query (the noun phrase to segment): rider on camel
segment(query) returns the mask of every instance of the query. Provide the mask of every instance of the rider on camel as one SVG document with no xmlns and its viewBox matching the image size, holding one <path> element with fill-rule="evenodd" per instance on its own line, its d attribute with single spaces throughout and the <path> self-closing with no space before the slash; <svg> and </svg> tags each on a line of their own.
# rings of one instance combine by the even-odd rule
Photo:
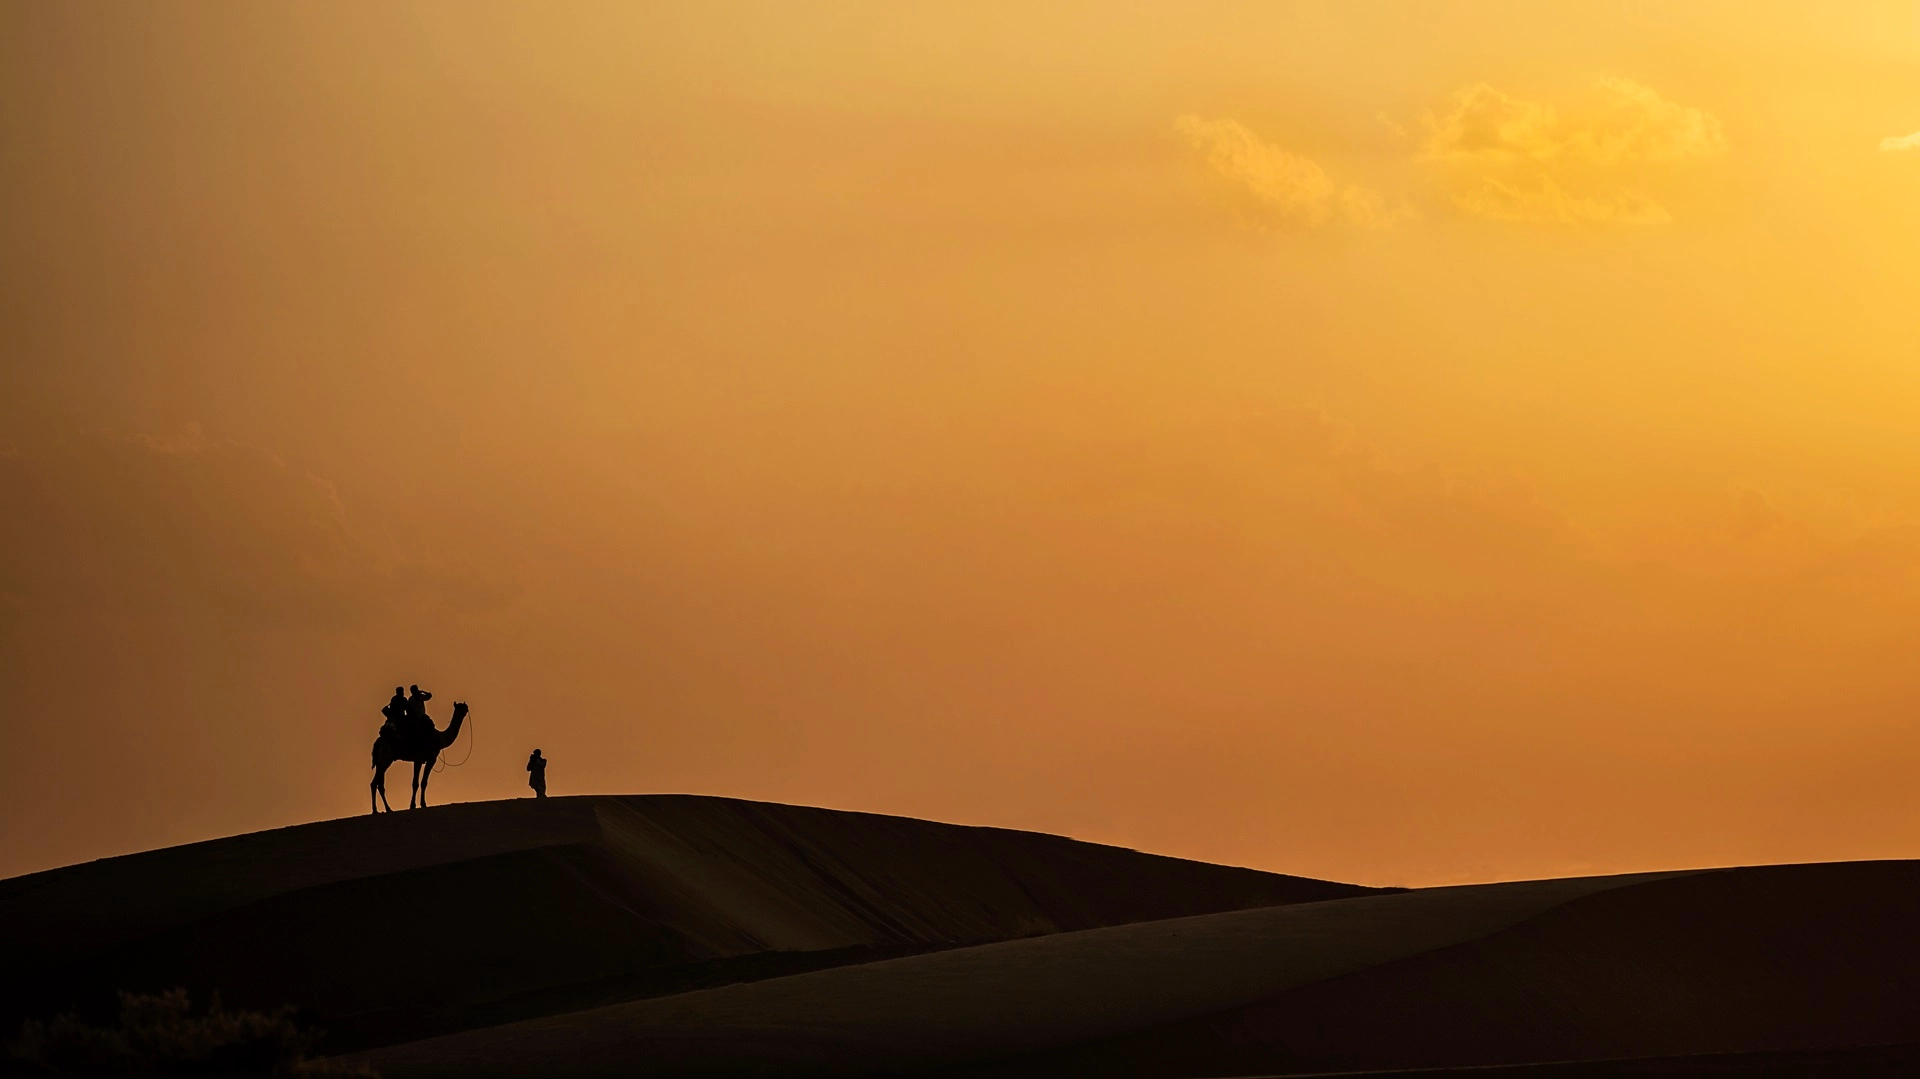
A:
<svg viewBox="0 0 1920 1079">
<path fill-rule="evenodd" d="M 405 702 L 405 720 L 401 730 L 410 737 L 418 735 L 433 729 L 432 719 L 426 713 L 426 702 L 432 698 L 432 694 L 414 685 L 410 687 L 411 695 Z"/>
<path fill-rule="evenodd" d="M 384 735 L 397 734 L 405 720 L 407 712 L 407 703 L 404 688 L 396 686 L 393 695 L 388 704 L 381 709 L 381 713 L 385 719 L 380 733 Z"/>
</svg>

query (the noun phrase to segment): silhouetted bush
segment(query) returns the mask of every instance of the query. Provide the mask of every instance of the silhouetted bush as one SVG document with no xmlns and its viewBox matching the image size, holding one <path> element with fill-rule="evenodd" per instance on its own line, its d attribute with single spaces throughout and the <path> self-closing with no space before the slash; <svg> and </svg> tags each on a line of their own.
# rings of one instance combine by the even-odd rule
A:
<svg viewBox="0 0 1920 1079">
<path fill-rule="evenodd" d="M 294 1024 L 289 1009 L 271 1013 L 224 1010 L 216 996 L 204 1011 L 195 1012 L 184 989 L 155 995 L 122 994 L 117 1024 L 99 1027 L 67 1014 L 46 1022 L 28 1021 L 8 1049 L 9 1073 L 30 1076 L 82 1077 L 89 1079 L 375 1079 L 371 1070 L 309 1058 L 316 1036 Z"/>
</svg>

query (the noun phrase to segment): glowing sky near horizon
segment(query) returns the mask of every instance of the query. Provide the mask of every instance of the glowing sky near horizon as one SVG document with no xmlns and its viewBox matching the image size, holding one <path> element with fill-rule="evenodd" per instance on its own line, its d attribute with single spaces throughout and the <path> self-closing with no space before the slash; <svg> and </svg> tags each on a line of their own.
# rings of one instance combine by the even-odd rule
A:
<svg viewBox="0 0 1920 1079">
<path fill-rule="evenodd" d="M 752 4 L 6 5 L 0 11 L 0 714 L 8 751 L 0 874 L 365 810 L 367 748 L 395 682 L 473 704 L 473 762 L 434 779 L 439 800 L 521 796 L 527 751 L 545 749 L 553 793 L 693 791 L 1010 826 L 1361 883 L 1417 884 L 1734 863 L 1920 855 L 1920 329 L 1920 7 L 1900 3 Z"/>
</svg>

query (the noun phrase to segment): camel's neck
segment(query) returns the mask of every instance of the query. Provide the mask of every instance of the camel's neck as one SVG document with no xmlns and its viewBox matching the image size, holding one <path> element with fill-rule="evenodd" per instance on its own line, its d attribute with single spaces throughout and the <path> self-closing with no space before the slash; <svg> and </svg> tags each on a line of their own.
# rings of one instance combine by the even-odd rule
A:
<svg viewBox="0 0 1920 1079">
<path fill-rule="evenodd" d="M 442 747 L 452 745 L 457 738 L 466 717 L 464 710 L 456 709 L 450 719 L 448 727 L 439 734 L 439 740 Z"/>
</svg>

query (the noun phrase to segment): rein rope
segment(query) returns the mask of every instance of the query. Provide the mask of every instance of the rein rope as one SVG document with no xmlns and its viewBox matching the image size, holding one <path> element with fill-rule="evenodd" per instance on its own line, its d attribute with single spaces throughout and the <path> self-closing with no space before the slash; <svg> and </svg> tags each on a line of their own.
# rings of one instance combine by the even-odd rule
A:
<svg viewBox="0 0 1920 1079">
<path fill-rule="evenodd" d="M 437 774 L 449 768 L 457 768 L 463 766 L 470 761 L 473 754 L 477 730 L 474 726 L 473 712 L 469 709 L 465 723 L 468 725 L 469 745 L 468 752 L 460 763 L 447 762 L 444 757 L 444 750 L 436 756 L 436 765 L 433 771 Z"/>
</svg>

